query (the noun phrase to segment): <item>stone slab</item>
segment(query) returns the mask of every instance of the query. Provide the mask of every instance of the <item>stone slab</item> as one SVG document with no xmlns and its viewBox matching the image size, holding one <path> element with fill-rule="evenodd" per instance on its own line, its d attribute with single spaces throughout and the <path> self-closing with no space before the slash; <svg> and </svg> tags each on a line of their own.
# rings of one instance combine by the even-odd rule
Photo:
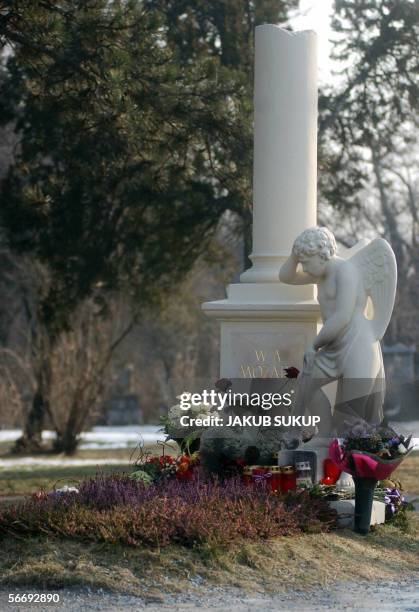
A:
<svg viewBox="0 0 419 612">
<path fill-rule="evenodd" d="M 294 321 L 281 321 L 279 313 L 277 321 L 221 321 L 221 353 L 220 376 L 230 378 L 256 378 L 260 379 L 271 378 L 279 378 L 284 376 L 284 368 L 293 366 L 302 369 L 302 357 L 306 348 L 313 340 L 317 333 L 317 320 L 314 316 L 312 321 L 298 321 L 298 310 L 294 314 Z"/>
<path fill-rule="evenodd" d="M 353 527 L 355 504 L 355 499 L 349 499 L 347 500 L 340 500 L 329 502 L 331 507 L 337 510 L 339 517 L 338 521 L 341 526 L 348 527 Z M 374 501 L 373 505 L 370 525 L 381 524 L 385 522 L 385 503 L 378 501 Z"/>
</svg>

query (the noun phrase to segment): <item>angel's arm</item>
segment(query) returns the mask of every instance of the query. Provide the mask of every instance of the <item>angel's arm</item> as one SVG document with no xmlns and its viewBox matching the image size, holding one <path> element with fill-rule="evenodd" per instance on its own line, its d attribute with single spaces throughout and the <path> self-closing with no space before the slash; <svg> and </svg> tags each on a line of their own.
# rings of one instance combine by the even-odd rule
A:
<svg viewBox="0 0 419 612">
<path fill-rule="evenodd" d="M 298 269 L 299 262 L 296 256 L 292 253 L 288 259 L 284 263 L 281 267 L 279 273 L 279 277 L 280 281 L 286 284 L 300 285 L 303 284 L 315 284 L 316 280 L 311 275 L 304 272 Z"/>
<path fill-rule="evenodd" d="M 321 330 L 317 336 L 313 344 L 313 348 L 317 350 L 336 339 L 345 326 L 349 323 L 353 315 L 357 294 L 357 276 L 353 269 L 350 265 L 344 263 L 340 268 L 337 274 L 336 303 L 336 308 L 335 312 L 330 318 L 326 320 Z"/>
</svg>

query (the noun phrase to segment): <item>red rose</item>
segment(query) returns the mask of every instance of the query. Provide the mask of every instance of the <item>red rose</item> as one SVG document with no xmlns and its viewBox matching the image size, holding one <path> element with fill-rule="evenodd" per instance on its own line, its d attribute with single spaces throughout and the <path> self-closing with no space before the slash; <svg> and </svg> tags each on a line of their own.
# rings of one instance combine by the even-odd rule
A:
<svg viewBox="0 0 419 612">
<path fill-rule="evenodd" d="M 297 378 L 300 372 L 298 368 L 292 366 L 288 368 L 286 368 L 284 369 L 286 374 L 284 375 L 288 378 L 292 379 Z"/>
<path fill-rule="evenodd" d="M 187 455 L 182 455 L 177 461 L 178 464 L 185 463 L 189 464 L 191 460 L 189 456 Z"/>
<path fill-rule="evenodd" d="M 159 460 L 160 466 L 165 466 L 170 465 L 174 463 L 174 458 L 169 455 L 162 455 Z"/>
<path fill-rule="evenodd" d="M 189 465 L 185 462 L 183 462 L 179 464 L 177 470 L 179 473 L 183 473 L 189 470 Z"/>
</svg>

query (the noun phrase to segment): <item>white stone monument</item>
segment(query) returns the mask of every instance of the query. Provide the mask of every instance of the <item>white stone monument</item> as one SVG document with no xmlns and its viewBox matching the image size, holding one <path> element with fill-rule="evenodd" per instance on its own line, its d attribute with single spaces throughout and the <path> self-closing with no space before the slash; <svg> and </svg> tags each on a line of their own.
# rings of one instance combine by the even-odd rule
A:
<svg viewBox="0 0 419 612">
<path fill-rule="evenodd" d="M 256 27 L 255 47 L 254 124 L 253 233 L 252 267 L 243 273 L 238 284 L 231 284 L 227 289 L 227 299 L 203 304 L 204 311 L 221 322 L 221 343 L 220 376 L 230 378 L 276 378 L 284 375 L 283 368 L 293 366 L 301 368 L 305 351 L 317 334 L 320 316 L 314 285 L 293 286 L 280 283 L 278 275 L 279 269 L 290 253 L 295 236 L 316 223 L 317 137 L 317 79 L 316 34 L 310 30 L 293 33 L 270 24 Z"/>
<path fill-rule="evenodd" d="M 396 294 L 397 272 L 396 258 L 390 245 L 383 239 L 363 240 L 346 252 L 344 257 L 338 256 L 336 242 L 332 233 L 325 227 L 308 228 L 296 238 L 292 252 L 280 271 L 280 280 L 293 285 L 316 284 L 323 325 L 312 346 L 307 347 L 302 375 L 299 379 L 301 389 L 296 409 L 302 414 L 309 409 L 317 415 L 321 415 L 325 431 L 332 432 L 337 436 L 342 433 L 342 425 L 361 420 L 377 425 L 382 421 L 385 390 L 384 366 L 380 343 L 391 318 Z M 329 397 L 322 391 L 329 381 L 336 381 L 338 385 L 333 417 Z M 340 415 L 339 405 L 344 410 Z"/>
</svg>

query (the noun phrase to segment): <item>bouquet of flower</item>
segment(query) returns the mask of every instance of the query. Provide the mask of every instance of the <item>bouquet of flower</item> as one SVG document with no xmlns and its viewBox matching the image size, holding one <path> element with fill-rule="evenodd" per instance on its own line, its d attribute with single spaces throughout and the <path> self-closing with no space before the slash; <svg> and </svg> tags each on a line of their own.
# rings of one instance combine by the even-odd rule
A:
<svg viewBox="0 0 419 612">
<path fill-rule="evenodd" d="M 180 403 L 169 408 L 167 416 L 161 417 L 161 422 L 163 426 L 163 431 L 167 434 L 168 438 L 178 442 L 182 449 L 192 453 L 199 449 L 199 439 L 201 434 L 208 428 L 204 426 L 200 427 L 182 425 L 181 420 L 181 416 L 187 416 L 193 419 L 205 419 L 215 413 L 215 409 L 209 404 L 205 404 L 193 405 L 186 411 L 181 408 Z"/>
<path fill-rule="evenodd" d="M 136 480 L 141 481 L 146 485 L 150 484 L 161 479 L 168 479 L 175 476 L 177 470 L 176 461 L 172 456 L 168 455 L 154 456 L 156 455 L 149 455 L 136 466 L 137 469 L 131 474 L 131 477 Z"/>
<path fill-rule="evenodd" d="M 147 456 L 141 463 L 137 464 L 136 469 L 131 475 L 132 479 L 143 482 L 145 486 L 160 481 L 175 478 L 186 481 L 192 479 L 193 469 L 200 464 L 198 452 L 191 455 L 183 454 L 176 458 L 169 455 L 163 455 L 159 456 L 155 455 Z"/>
<path fill-rule="evenodd" d="M 411 436 L 407 438 L 398 434 L 385 423 L 375 427 L 359 421 L 347 433 L 341 444 L 335 438 L 329 449 L 329 456 L 340 469 L 356 477 L 371 478 L 382 480 L 389 477 L 411 450 L 410 446 Z"/>
<path fill-rule="evenodd" d="M 354 477 L 355 485 L 355 531 L 365 535 L 369 531 L 374 493 L 377 481 L 388 478 L 391 474 L 400 464 L 411 450 L 410 446 L 411 436 L 407 438 L 398 434 L 384 422 L 376 427 L 363 422 L 358 422 L 350 429 L 341 443 L 335 439 L 330 446 L 329 455 L 332 460 L 341 470 L 350 474 Z"/>
<path fill-rule="evenodd" d="M 343 442 L 344 450 L 349 451 L 356 450 L 363 451 L 375 454 L 384 459 L 395 459 L 407 454 L 410 445 L 412 435 L 407 438 L 396 433 L 392 428 L 385 424 L 378 426 L 373 426 L 363 422 L 358 422 L 349 431 Z"/>
</svg>

